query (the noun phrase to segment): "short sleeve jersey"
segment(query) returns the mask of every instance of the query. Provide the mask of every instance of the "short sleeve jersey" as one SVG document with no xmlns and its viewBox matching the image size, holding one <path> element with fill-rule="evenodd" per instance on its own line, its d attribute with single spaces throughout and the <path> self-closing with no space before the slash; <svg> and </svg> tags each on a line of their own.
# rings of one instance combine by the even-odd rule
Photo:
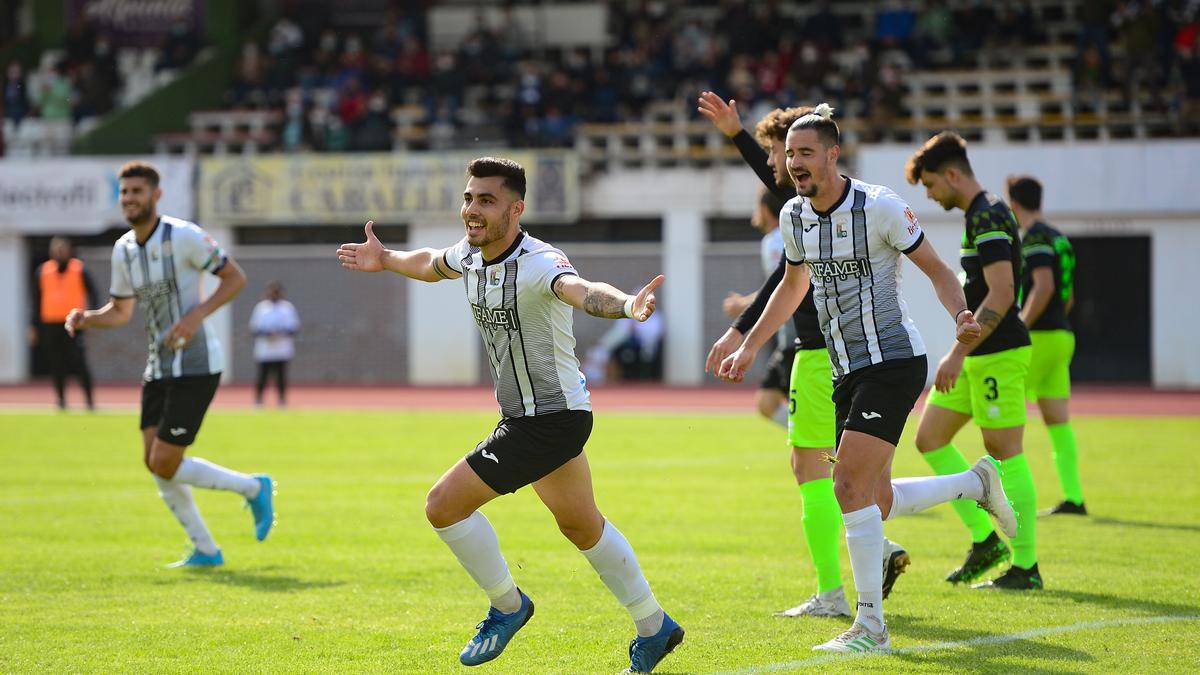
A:
<svg viewBox="0 0 1200 675">
<path fill-rule="evenodd" d="M 139 244 L 132 229 L 113 245 L 110 295 L 116 298 L 136 298 L 143 312 L 148 343 L 148 358 L 143 377 L 147 381 L 195 375 L 209 375 L 221 372 L 223 360 L 220 342 L 208 320 L 203 321 L 200 329 L 182 349 L 176 350 L 162 342 L 167 331 L 186 314 L 203 301 L 203 275 L 218 273 L 229 260 L 217 242 L 196 224 L 167 216 L 160 216 L 154 230 L 144 243 Z"/>
<path fill-rule="evenodd" d="M 1053 292 L 1043 312 L 1029 329 L 1034 330 L 1071 330 L 1066 310 L 1067 303 L 1073 292 L 1076 261 L 1074 250 L 1068 238 L 1059 231 L 1044 222 L 1037 221 L 1026 231 L 1022 239 L 1022 250 L 1025 268 L 1023 275 L 1022 296 L 1027 302 L 1033 283 L 1033 270 L 1042 267 L 1049 267 L 1054 281 Z"/>
<path fill-rule="evenodd" d="M 925 346 L 902 297 L 900 254 L 914 251 L 925 237 L 914 214 L 900 197 L 884 186 L 874 185 L 847 177 L 845 192 L 829 211 L 817 212 L 807 198 L 798 196 L 787 202 L 779 215 L 789 265 L 807 264 L 813 288 L 813 297 L 835 377 L 889 360 L 909 358 L 925 354 Z"/>
<path fill-rule="evenodd" d="M 784 245 L 780 228 L 774 228 L 762 238 L 760 248 L 760 260 L 765 276 L 769 277 L 778 265 L 784 251 Z M 792 348 L 798 339 L 795 318 L 792 322 L 786 322 L 777 333 L 777 348 Z"/>
<path fill-rule="evenodd" d="M 1019 289 L 1022 270 L 1021 246 L 1018 223 L 1009 206 L 994 194 L 984 191 L 974 198 L 965 214 L 965 227 L 961 245 L 961 265 L 965 274 L 964 291 L 968 306 L 978 314 L 978 309 L 988 292 L 988 286 L 982 270 L 989 264 L 1007 260 L 1012 264 L 1013 290 Z M 1027 330 L 1019 316 L 1019 303 L 1014 302 L 993 332 L 970 353 L 973 357 L 1029 345 L 1030 341 Z"/>
<path fill-rule="evenodd" d="M 494 260 L 484 260 L 480 249 L 469 245 L 465 238 L 445 251 L 442 262 L 462 275 L 468 301 L 485 346 L 495 384 L 496 399 L 505 418 L 540 415 L 570 410 L 591 410 L 589 394 L 574 351 L 573 308 L 555 295 L 553 284 L 561 276 L 578 274 L 561 250 L 522 232 L 507 251 Z"/>
</svg>

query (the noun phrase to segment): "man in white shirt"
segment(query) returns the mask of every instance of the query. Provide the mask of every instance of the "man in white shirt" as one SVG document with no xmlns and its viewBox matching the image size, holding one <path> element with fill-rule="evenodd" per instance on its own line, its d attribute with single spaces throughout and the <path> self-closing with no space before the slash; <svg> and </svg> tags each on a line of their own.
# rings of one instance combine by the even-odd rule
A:
<svg viewBox="0 0 1200 675">
<path fill-rule="evenodd" d="M 301 326 L 298 314 L 293 304 L 283 298 L 283 288 L 279 281 L 271 281 L 267 286 L 265 299 L 259 302 L 253 310 L 249 323 L 250 330 L 255 337 L 253 353 L 258 369 L 255 400 L 257 406 L 262 406 L 264 390 L 269 377 L 275 377 L 278 394 L 278 406 L 286 407 L 287 365 L 295 355 L 294 336 Z"/>
</svg>

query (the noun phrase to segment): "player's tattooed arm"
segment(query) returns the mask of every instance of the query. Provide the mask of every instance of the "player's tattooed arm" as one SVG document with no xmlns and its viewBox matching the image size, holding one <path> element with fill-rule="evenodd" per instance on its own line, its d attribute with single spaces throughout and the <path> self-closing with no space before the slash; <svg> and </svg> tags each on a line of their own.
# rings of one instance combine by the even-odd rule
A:
<svg viewBox="0 0 1200 675">
<path fill-rule="evenodd" d="M 624 318 L 624 306 L 628 296 L 624 293 L 607 284 L 594 283 L 586 291 L 583 306 L 584 311 L 593 316 L 604 318 Z"/>
<path fill-rule="evenodd" d="M 991 330 L 995 330 L 1003 318 L 1003 315 L 987 307 L 981 307 L 976 316 L 977 322 Z"/>
<path fill-rule="evenodd" d="M 645 321 L 653 314 L 656 304 L 656 298 L 654 292 L 663 282 L 663 275 L 656 276 L 635 295 L 629 295 L 606 283 L 587 281 L 572 273 L 561 275 L 554 280 L 551 287 L 556 296 L 564 302 L 593 316 L 612 319 L 625 318 L 633 318 L 639 321 Z"/>
</svg>

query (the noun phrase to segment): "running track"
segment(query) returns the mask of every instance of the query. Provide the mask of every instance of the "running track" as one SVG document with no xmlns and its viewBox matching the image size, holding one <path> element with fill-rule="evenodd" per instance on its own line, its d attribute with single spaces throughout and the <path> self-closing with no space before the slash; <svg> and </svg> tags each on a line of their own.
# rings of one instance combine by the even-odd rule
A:
<svg viewBox="0 0 1200 675">
<path fill-rule="evenodd" d="M 492 389 L 485 387 L 327 386 L 299 385 L 289 389 L 290 407 L 294 409 L 420 409 L 497 411 Z M 746 387 L 721 387 L 676 388 L 647 385 L 598 387 L 592 391 L 593 406 L 597 411 L 611 410 L 657 412 L 748 413 L 753 410 L 754 389 Z M 1200 416 L 1200 391 L 1157 391 L 1148 388 L 1077 386 L 1073 392 L 1072 413 L 1077 415 Z M 43 409 L 52 407 L 54 399 L 50 383 L 0 386 L 0 410 Z M 129 409 L 138 407 L 140 388 L 132 385 L 103 385 L 96 388 L 96 402 L 101 409 Z M 231 385 L 220 388 L 213 406 L 228 409 L 253 407 L 252 387 L 246 385 Z M 73 382 L 67 392 L 70 407 L 80 407 L 82 394 Z M 270 390 L 267 396 L 268 406 L 275 400 Z"/>
</svg>

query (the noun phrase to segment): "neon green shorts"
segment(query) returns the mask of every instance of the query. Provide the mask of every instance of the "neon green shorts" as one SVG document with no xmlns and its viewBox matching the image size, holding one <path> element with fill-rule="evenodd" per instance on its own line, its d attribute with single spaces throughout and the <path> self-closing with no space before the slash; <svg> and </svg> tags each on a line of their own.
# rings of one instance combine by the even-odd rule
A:
<svg viewBox="0 0 1200 675">
<path fill-rule="evenodd" d="M 1075 334 L 1067 330 L 1030 331 L 1033 350 L 1026 385 L 1026 397 L 1034 402 L 1040 398 L 1055 399 L 1069 399 L 1071 390 L 1070 367 L 1075 347 Z"/>
<path fill-rule="evenodd" d="M 801 349 L 796 352 L 791 369 L 788 427 L 788 439 L 791 446 L 803 448 L 833 448 L 835 444 L 836 429 L 834 404 L 832 398 L 832 372 L 828 350 L 822 349 Z"/>
<path fill-rule="evenodd" d="M 979 356 L 965 357 L 963 370 L 954 387 L 948 392 L 942 393 L 932 388 L 926 403 L 971 416 L 980 428 L 1004 428 L 1024 425 L 1026 421 L 1025 396 L 1025 383 L 1033 350 L 1030 345 Z"/>
</svg>

